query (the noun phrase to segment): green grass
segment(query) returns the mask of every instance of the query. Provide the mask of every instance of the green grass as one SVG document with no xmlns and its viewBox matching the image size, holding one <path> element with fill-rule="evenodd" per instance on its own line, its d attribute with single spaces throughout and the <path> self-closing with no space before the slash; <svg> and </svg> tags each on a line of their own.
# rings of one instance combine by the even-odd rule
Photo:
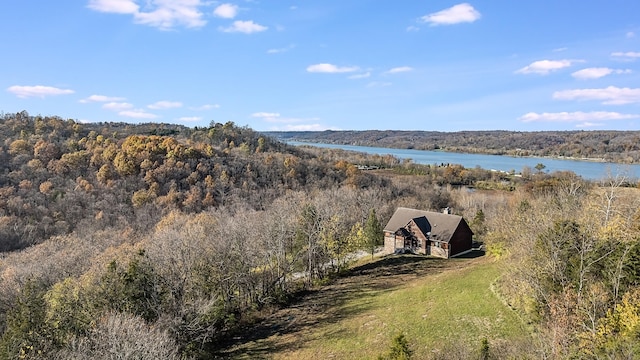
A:
<svg viewBox="0 0 640 360">
<path fill-rule="evenodd" d="M 487 258 L 473 259 L 459 259 L 442 261 L 431 259 L 433 268 L 423 269 L 426 273 L 414 275 L 409 273 L 388 283 L 353 283 L 343 287 L 331 305 L 322 312 L 327 315 L 319 318 L 315 324 L 293 331 L 273 334 L 267 339 L 256 341 L 242 346 L 243 350 L 236 352 L 238 358 L 246 358 L 247 353 L 256 356 L 255 348 L 262 348 L 261 357 L 281 359 L 375 359 L 378 355 L 386 352 L 394 337 L 401 333 L 405 335 L 417 359 L 427 358 L 435 352 L 444 351 L 454 342 L 466 344 L 469 349 L 479 349 L 483 338 L 488 339 L 490 343 L 526 338 L 528 334 L 525 327 L 513 311 L 506 307 L 490 289 L 492 283 L 500 274 L 499 263 Z M 334 294 L 327 290 L 327 296 Z"/>
</svg>

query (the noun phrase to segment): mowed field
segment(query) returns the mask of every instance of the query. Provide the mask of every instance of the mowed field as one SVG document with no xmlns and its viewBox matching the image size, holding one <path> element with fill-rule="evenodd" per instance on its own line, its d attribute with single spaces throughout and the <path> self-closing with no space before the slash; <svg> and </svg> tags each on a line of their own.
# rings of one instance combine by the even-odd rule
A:
<svg viewBox="0 0 640 360">
<path fill-rule="evenodd" d="M 474 254 L 468 257 L 446 260 L 429 257 L 405 255 L 384 257 L 355 267 L 346 275 L 337 279 L 330 284 L 307 293 L 289 307 L 279 310 L 255 327 L 234 339 L 234 343 L 220 354 L 222 358 L 241 359 L 374 359 L 387 351 L 394 337 L 402 332 L 407 339 L 416 359 L 432 358 L 440 353 L 481 348 L 482 339 L 487 338 L 491 347 L 513 341 L 526 342 L 530 336 L 525 326 L 516 314 L 501 302 L 491 289 L 493 283 L 501 274 L 500 262 L 488 256 Z"/>
</svg>

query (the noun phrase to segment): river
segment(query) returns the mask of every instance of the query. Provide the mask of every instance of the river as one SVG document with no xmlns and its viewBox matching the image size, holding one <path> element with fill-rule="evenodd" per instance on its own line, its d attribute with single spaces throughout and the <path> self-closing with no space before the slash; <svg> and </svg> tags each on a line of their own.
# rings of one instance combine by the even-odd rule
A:
<svg viewBox="0 0 640 360">
<path fill-rule="evenodd" d="M 631 165 L 602 162 L 534 157 L 516 157 L 501 155 L 491 155 L 458 153 L 439 151 L 432 151 L 405 149 L 398 149 L 375 147 L 317 143 L 307 142 L 287 141 L 288 144 L 297 146 L 304 145 L 328 148 L 341 149 L 366 153 L 383 155 L 390 154 L 402 160 L 409 159 L 418 164 L 458 164 L 468 168 L 479 167 L 485 169 L 520 173 L 524 167 L 529 167 L 534 173 L 536 164 L 544 164 L 544 172 L 571 171 L 585 179 L 592 180 L 599 180 L 617 176 L 625 176 L 629 179 L 637 181 L 640 176 L 640 165 Z"/>
</svg>

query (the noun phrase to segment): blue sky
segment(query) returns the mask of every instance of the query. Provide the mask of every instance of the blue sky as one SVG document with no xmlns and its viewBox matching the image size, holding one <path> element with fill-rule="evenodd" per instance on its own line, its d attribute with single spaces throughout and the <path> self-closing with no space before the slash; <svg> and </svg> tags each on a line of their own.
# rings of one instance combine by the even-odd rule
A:
<svg viewBox="0 0 640 360">
<path fill-rule="evenodd" d="M 205 0 L 4 0 L 0 2 L 0 42 L 4 51 L 0 59 L 0 111 L 10 113 L 26 110 L 33 115 L 53 115 L 84 121 L 162 122 L 198 126 L 230 121 L 259 130 L 355 130 L 378 129 L 455 131 L 466 130 L 640 130 L 640 1 L 631 0 L 521 0 L 444 1 L 394 0 L 209 1 Z"/>
</svg>

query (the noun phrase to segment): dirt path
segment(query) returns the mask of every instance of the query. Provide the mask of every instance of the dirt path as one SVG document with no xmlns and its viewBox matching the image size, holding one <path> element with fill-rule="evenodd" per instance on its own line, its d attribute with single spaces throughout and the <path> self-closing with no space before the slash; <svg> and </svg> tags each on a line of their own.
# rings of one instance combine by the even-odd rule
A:
<svg viewBox="0 0 640 360">
<path fill-rule="evenodd" d="M 353 299 L 364 297 L 373 292 L 387 291 L 427 275 L 431 276 L 446 271 L 453 271 L 469 266 L 469 261 L 476 262 L 485 260 L 481 253 L 472 253 L 465 258 L 447 260 L 429 257 L 404 255 L 386 257 L 351 269 L 349 273 L 337 279 L 330 284 L 305 293 L 290 306 L 278 310 L 243 334 L 234 338 L 227 348 L 221 351 L 218 358 L 243 359 L 265 359 L 270 358 L 269 354 L 280 351 L 297 349 L 318 325 L 334 322 L 357 313 L 358 309 L 345 309 L 342 305 Z"/>
</svg>

